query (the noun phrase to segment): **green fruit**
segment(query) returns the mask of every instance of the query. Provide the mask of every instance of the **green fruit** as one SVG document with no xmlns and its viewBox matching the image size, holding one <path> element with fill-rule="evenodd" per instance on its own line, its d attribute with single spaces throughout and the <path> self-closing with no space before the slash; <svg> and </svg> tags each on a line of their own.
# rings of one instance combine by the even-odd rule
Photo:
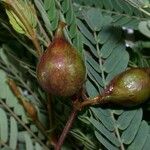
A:
<svg viewBox="0 0 150 150">
<path fill-rule="evenodd" d="M 106 89 L 104 93 L 105 97 L 105 99 L 109 100 L 114 103 L 116 103 L 123 106 L 133 106 L 141 104 L 149 98 L 150 98 L 150 69 L 147 69 L 133 68 L 123 72 L 114 78 L 110 83 Z"/>
<path fill-rule="evenodd" d="M 54 38 L 52 42 L 44 53 L 40 59 L 38 64 L 37 67 L 37 77 L 40 84 L 43 88 L 45 90 L 49 93 L 59 96 L 71 96 L 78 92 L 82 87 L 84 82 L 85 82 L 86 70 L 84 63 L 81 57 L 78 53 L 76 49 L 66 40 L 64 36 L 63 29 L 65 25 L 63 22 L 60 22 L 55 34 Z"/>
</svg>

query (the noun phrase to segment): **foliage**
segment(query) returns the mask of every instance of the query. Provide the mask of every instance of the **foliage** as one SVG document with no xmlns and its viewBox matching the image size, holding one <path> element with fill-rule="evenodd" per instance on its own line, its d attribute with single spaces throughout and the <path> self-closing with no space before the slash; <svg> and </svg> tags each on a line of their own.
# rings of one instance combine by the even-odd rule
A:
<svg viewBox="0 0 150 150">
<path fill-rule="evenodd" d="M 0 4 L 0 92 L 0 149 L 4 150 L 8 149 L 12 150 L 17 149 L 48 149 L 45 138 L 26 114 L 24 110 L 11 90 L 7 83 L 8 78 L 13 79 L 19 87 L 21 92 L 30 102 L 36 106 L 39 118 L 50 134 L 56 128 L 59 134 L 63 127 L 70 111 L 70 104 L 66 103 L 68 101 L 58 97 L 53 97 L 52 108 L 54 125 L 50 126 L 47 110 L 48 96 L 39 86 L 36 79 L 36 65 L 38 61 L 38 55 L 39 50 L 44 51 L 51 41 L 58 24 L 59 19 L 67 23 L 67 27 L 65 30 L 65 35 L 69 42 L 73 44 L 82 55 L 86 65 L 87 71 L 87 79 L 85 86 L 88 96 L 93 97 L 101 93 L 113 77 L 124 70 L 128 67 L 150 67 L 150 53 L 148 50 L 150 47 L 150 8 L 150 2 L 147 0 L 93 0 L 38 0 L 2 0 Z M 91 107 L 80 113 L 63 147 L 64 150 L 76 148 L 77 149 L 84 149 L 95 150 L 99 149 L 118 150 L 135 150 L 148 150 L 150 146 L 149 118 L 147 118 L 147 111 L 149 114 L 149 103 L 142 105 L 138 108 L 127 109 L 114 106 L 106 107 Z"/>
</svg>

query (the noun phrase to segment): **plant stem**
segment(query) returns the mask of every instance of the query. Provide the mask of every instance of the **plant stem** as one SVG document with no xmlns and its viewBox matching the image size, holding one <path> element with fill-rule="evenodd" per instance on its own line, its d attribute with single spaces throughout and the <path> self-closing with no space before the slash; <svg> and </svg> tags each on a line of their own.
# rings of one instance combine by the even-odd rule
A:
<svg viewBox="0 0 150 150">
<path fill-rule="evenodd" d="M 77 115 L 78 110 L 75 108 L 73 108 L 73 109 L 66 124 L 64 129 L 63 130 L 63 131 L 59 139 L 55 148 L 55 150 L 60 150 L 62 145 L 63 145 L 65 139 L 70 129 L 71 128 L 74 121 Z"/>
</svg>

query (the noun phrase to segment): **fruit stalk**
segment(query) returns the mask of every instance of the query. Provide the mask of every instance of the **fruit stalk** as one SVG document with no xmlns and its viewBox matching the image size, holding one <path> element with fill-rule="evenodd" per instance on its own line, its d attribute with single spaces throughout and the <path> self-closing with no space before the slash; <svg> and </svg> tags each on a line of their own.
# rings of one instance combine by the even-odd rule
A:
<svg viewBox="0 0 150 150">
<path fill-rule="evenodd" d="M 91 106 L 99 104 L 99 105 L 102 104 L 106 103 L 108 101 L 106 101 L 104 96 L 100 95 L 97 96 L 92 99 L 90 99 L 88 98 L 83 100 L 85 101 L 81 102 L 78 101 L 74 103 L 74 107 L 79 110 L 81 111 L 84 107 L 89 106 Z"/>
</svg>

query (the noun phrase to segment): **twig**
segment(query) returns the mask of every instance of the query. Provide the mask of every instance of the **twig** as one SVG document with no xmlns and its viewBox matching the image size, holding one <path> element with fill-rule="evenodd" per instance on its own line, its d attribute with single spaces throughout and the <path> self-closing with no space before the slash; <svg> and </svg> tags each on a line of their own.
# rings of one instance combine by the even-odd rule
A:
<svg viewBox="0 0 150 150">
<path fill-rule="evenodd" d="M 101 95 L 100 95 L 93 98 L 94 99 L 88 99 L 90 98 L 85 97 L 85 92 L 83 89 L 78 93 L 76 100 L 73 103 L 73 109 L 64 128 L 62 132 L 61 136 L 60 136 L 55 148 L 55 150 L 60 150 L 68 133 L 70 129 L 71 128 L 74 121 L 77 115 L 78 111 L 80 111 L 86 106 L 106 103 L 107 102 L 107 98 L 109 97 Z M 78 100 L 81 98 L 82 100 L 82 102 Z M 83 99 L 84 97 L 86 98 L 84 99 Z"/>
<path fill-rule="evenodd" d="M 62 134 L 61 135 L 55 148 L 55 150 L 60 150 L 68 133 L 70 129 L 71 128 L 74 121 L 77 115 L 78 110 L 75 108 L 73 108 L 73 109 L 66 124 L 64 129 L 63 130 Z"/>
</svg>

